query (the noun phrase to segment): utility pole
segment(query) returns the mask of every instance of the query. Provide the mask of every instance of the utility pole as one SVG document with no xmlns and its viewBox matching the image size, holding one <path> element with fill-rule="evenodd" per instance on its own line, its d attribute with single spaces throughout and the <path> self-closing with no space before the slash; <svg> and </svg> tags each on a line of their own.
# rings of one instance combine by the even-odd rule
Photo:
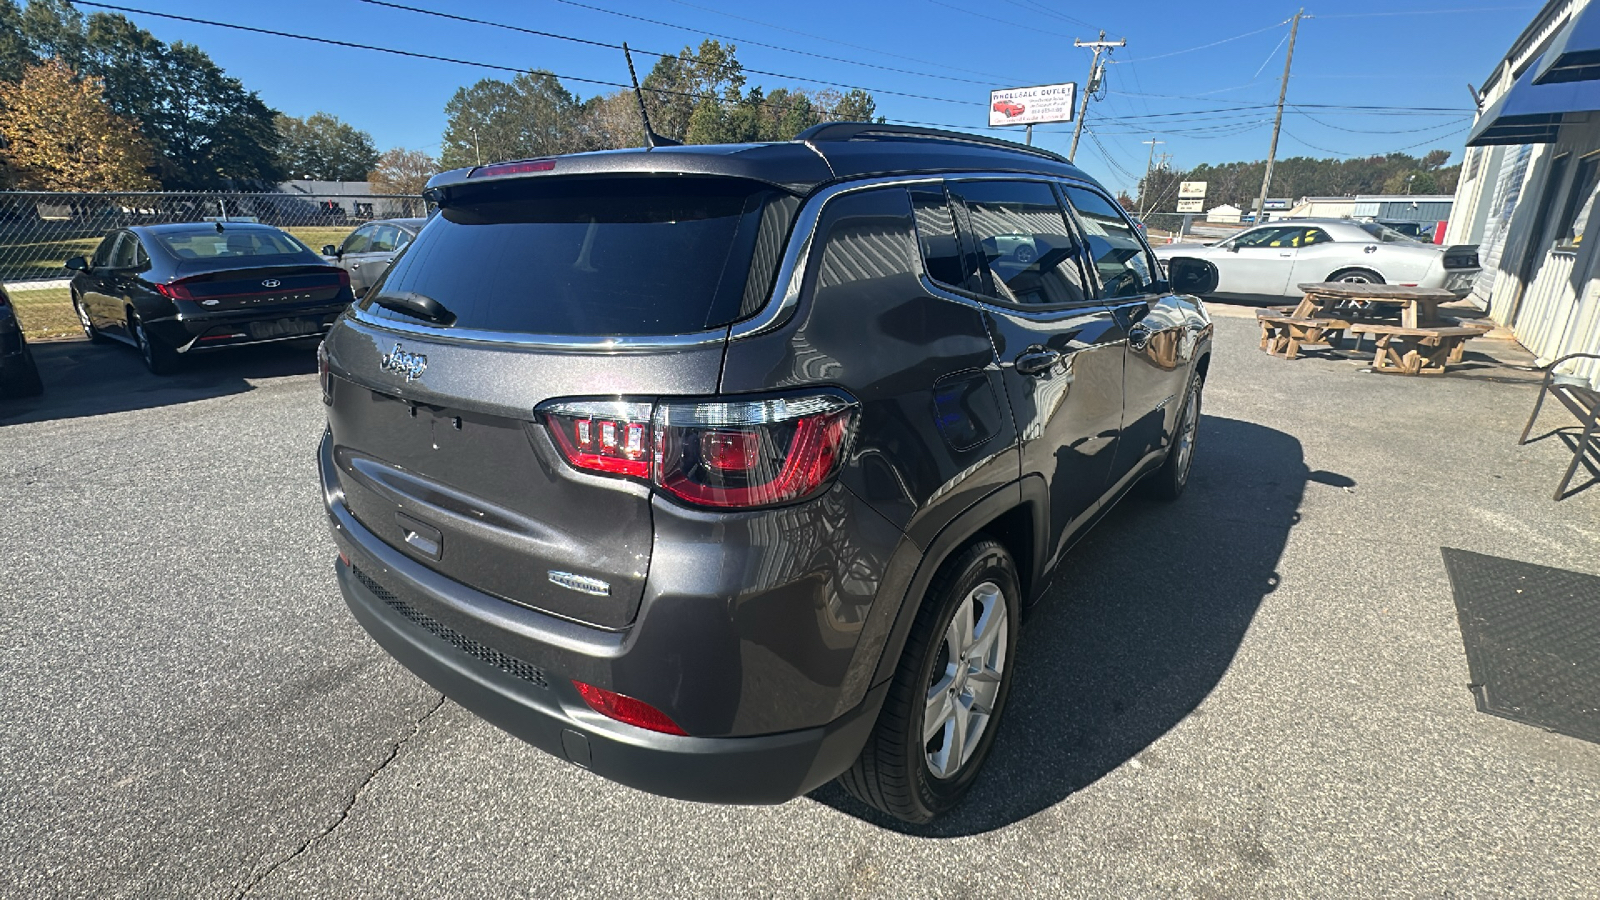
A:
<svg viewBox="0 0 1600 900">
<path fill-rule="evenodd" d="M 1106 49 L 1125 46 L 1126 40 L 1109 42 L 1105 40 L 1105 31 L 1101 29 L 1098 40 L 1087 42 L 1075 39 L 1074 47 L 1091 47 L 1094 53 L 1089 74 L 1081 101 L 1068 158 L 1069 162 L 1073 160 L 1078 146 L 1090 97 L 1096 90 L 1103 75 L 1103 68 L 1099 62 L 1102 51 Z"/>
<path fill-rule="evenodd" d="M 1269 193 L 1277 146 L 1280 132 L 1287 87 L 1289 80 L 1298 27 L 1303 14 L 1303 7 L 1294 17 L 1288 44 L 1285 66 L 1277 105 L 1276 116 L 1259 200 L 1255 214 L 1255 224 L 1260 224 L 1265 214 L 1265 204 Z"/>
<path fill-rule="evenodd" d="M 1148 214 L 1145 204 L 1149 191 L 1154 164 L 1156 146 L 1167 142 L 1151 139 L 1140 143 L 1150 144 L 1151 148 L 1146 174 L 1139 197 L 1140 207 L 1139 217 L 1142 221 Z"/>
<path fill-rule="evenodd" d="M 481 154 L 479 147 L 478 135 L 476 127 L 472 127 L 471 131 L 473 135 L 475 158 L 475 165 L 480 166 L 482 165 Z"/>
</svg>

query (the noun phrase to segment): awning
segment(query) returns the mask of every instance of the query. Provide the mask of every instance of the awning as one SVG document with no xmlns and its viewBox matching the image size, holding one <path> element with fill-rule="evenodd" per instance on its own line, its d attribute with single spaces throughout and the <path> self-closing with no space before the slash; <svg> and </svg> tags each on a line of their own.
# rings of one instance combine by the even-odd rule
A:
<svg viewBox="0 0 1600 900">
<path fill-rule="evenodd" d="M 1545 56 L 1535 61 L 1503 96 L 1480 115 L 1466 143 L 1471 146 L 1555 143 L 1562 123 L 1586 120 L 1588 112 L 1600 111 L 1600 81 L 1575 81 L 1536 85 L 1533 80 Z"/>
<path fill-rule="evenodd" d="M 1564 29 L 1557 35 L 1539 63 L 1533 66 L 1535 84 L 1542 85 L 1600 79 L 1600 6 L 1591 4 L 1584 7 Z"/>
</svg>

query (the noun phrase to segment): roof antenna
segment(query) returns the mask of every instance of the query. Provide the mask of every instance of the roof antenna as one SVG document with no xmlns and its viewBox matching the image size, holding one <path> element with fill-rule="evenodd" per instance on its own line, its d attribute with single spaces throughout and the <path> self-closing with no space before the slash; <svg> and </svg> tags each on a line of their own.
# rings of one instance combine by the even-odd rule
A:
<svg viewBox="0 0 1600 900">
<path fill-rule="evenodd" d="M 643 125 L 644 138 L 649 149 L 655 149 L 660 146 L 676 146 L 682 143 L 659 135 L 652 130 L 645 103 L 636 74 L 630 50 L 624 41 L 621 47 L 624 51 L 634 92 L 636 97 Z"/>
</svg>

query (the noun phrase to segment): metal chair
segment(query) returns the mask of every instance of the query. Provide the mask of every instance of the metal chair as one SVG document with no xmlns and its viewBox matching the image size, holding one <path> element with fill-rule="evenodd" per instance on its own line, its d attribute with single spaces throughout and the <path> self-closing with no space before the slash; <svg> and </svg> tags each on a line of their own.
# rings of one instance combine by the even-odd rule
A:
<svg viewBox="0 0 1600 900">
<path fill-rule="evenodd" d="M 1584 460 L 1600 422 L 1600 392 L 1590 388 L 1588 382 L 1575 376 L 1558 374 L 1555 369 L 1573 359 L 1600 359 L 1600 353 L 1573 353 L 1556 360 L 1546 367 L 1546 374 L 1532 413 L 1518 442 L 1519 446 L 1525 444 L 1540 411 L 1546 393 L 1552 394 L 1574 414 L 1583 430 L 1577 444 L 1573 459 L 1554 494 L 1555 501 L 1561 500 L 1580 463 Z"/>
</svg>

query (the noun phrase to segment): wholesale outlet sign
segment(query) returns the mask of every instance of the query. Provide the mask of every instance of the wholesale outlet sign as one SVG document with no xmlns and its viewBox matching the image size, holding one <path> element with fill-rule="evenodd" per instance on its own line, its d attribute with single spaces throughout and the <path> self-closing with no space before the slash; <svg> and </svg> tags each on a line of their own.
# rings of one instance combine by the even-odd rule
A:
<svg viewBox="0 0 1600 900">
<path fill-rule="evenodd" d="M 1012 125 L 1025 125 L 1073 121 L 1077 83 L 1060 84 L 997 90 L 991 92 L 988 124 L 992 127 Z"/>
</svg>

